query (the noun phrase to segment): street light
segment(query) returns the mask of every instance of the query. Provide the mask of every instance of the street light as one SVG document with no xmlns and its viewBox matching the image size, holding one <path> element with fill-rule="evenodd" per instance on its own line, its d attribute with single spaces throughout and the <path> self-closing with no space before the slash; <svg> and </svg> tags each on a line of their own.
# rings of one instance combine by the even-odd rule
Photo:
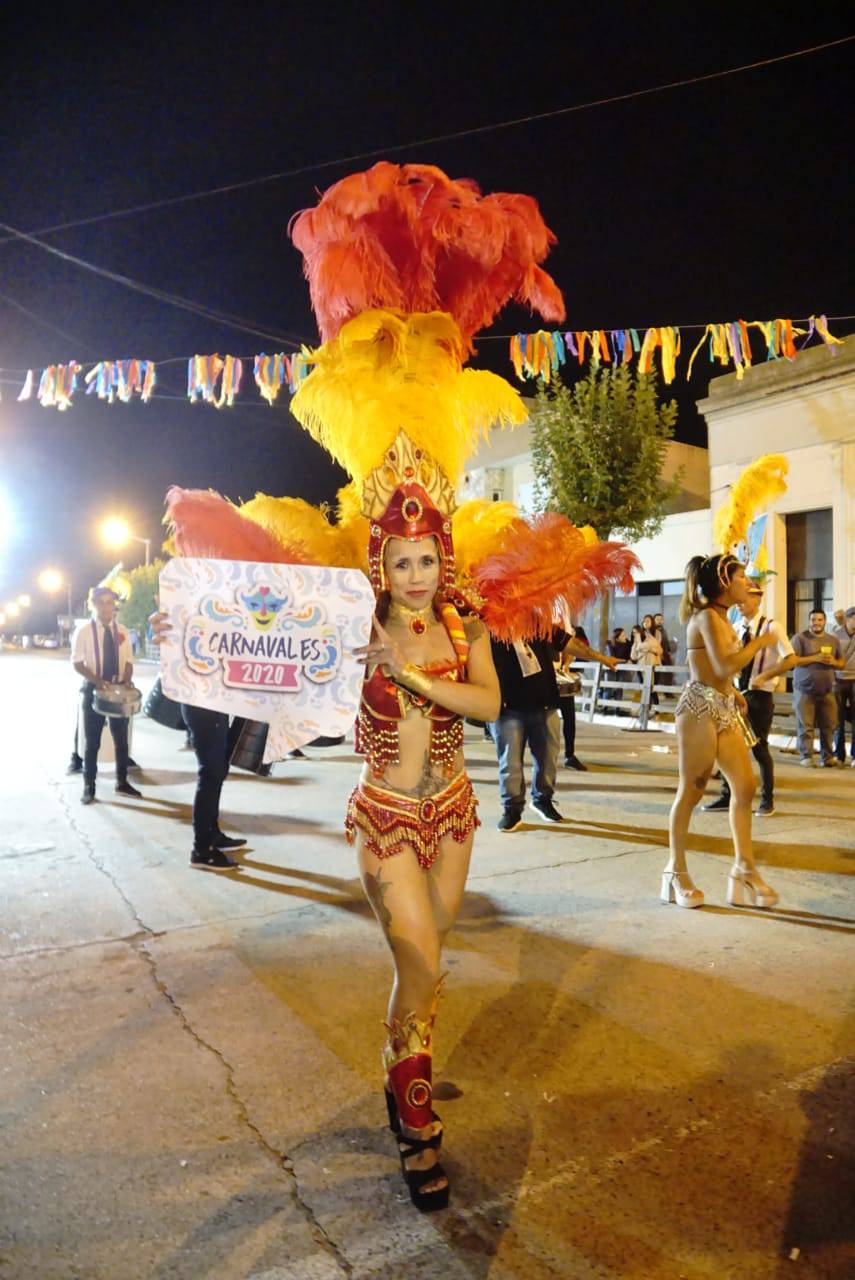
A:
<svg viewBox="0 0 855 1280">
<path fill-rule="evenodd" d="M 31 606 L 31 596 L 25 593 L 18 596 L 17 601 L 18 605 L 25 609 Z"/>
<path fill-rule="evenodd" d="M 117 517 L 111 517 L 103 522 L 100 529 L 102 539 L 106 546 L 115 550 L 120 550 L 130 541 L 135 541 L 144 545 L 145 549 L 145 565 L 148 566 L 150 562 L 150 551 L 151 539 L 138 536 L 132 533 L 126 521 Z"/>
<path fill-rule="evenodd" d="M 38 584 L 41 590 L 48 594 L 57 594 L 65 585 L 67 588 L 67 612 L 70 619 L 72 615 L 72 585 L 70 580 L 66 581 L 61 572 L 53 568 L 49 568 L 42 571 L 38 579 Z"/>
<path fill-rule="evenodd" d="M 16 602 L 12 601 L 5 606 L 5 613 L 8 618 L 17 618 L 20 613 L 20 607 Z"/>
</svg>

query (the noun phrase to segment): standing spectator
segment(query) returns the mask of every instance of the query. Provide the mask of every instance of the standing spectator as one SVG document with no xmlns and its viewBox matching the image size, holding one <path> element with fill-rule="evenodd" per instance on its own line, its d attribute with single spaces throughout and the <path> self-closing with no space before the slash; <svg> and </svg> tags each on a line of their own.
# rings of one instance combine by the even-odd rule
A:
<svg viewBox="0 0 855 1280">
<path fill-rule="evenodd" d="M 544 822 L 559 823 L 565 820 L 553 803 L 560 738 L 558 709 L 559 695 L 553 660 L 554 652 L 563 653 L 571 637 L 560 628 L 555 628 L 551 639 L 534 639 L 507 644 L 491 640 L 493 659 L 500 684 L 501 704 L 499 716 L 490 726 L 498 757 L 500 796 L 504 811 L 497 825 L 500 832 L 511 833 L 521 825 L 526 789 L 523 762 L 525 747 L 529 746 L 532 758 L 531 807 Z"/>
<path fill-rule="evenodd" d="M 840 639 L 826 631 L 826 616 L 824 610 L 813 610 L 809 617 L 809 629 L 792 636 L 792 646 L 796 655 L 813 657 L 814 661 L 799 666 L 793 677 L 795 710 L 797 722 L 800 764 L 805 767 L 815 767 L 814 750 L 814 728 L 819 725 L 821 762 L 825 768 L 839 764 L 832 751 L 832 737 L 837 721 L 837 703 L 834 691 L 835 684 L 834 669 L 844 669 Z"/>
<path fill-rule="evenodd" d="M 631 653 L 632 661 L 643 667 L 649 667 L 654 669 L 662 664 L 662 645 L 656 633 L 653 616 L 648 614 L 643 617 L 640 633 L 633 644 Z M 660 700 L 654 688 L 651 697 L 651 705 L 656 706 Z M 655 673 L 651 679 L 655 680 Z"/>
<path fill-rule="evenodd" d="M 657 613 L 654 617 L 654 630 L 662 648 L 662 655 L 661 664 L 667 667 L 674 664 L 674 644 L 665 627 L 663 613 Z M 662 672 L 660 683 L 670 685 L 672 682 L 672 672 Z"/>
<path fill-rule="evenodd" d="M 602 663 L 612 670 L 619 661 L 592 649 L 582 626 L 569 626 L 568 631 L 569 638 L 562 654 L 554 654 L 554 659 L 563 671 L 574 657 L 587 662 L 596 661 Z M 575 695 L 558 690 L 561 694 L 559 706 L 562 719 L 562 726 L 564 742 L 564 765 L 578 771 L 587 771 L 587 766 L 578 759 L 575 751 L 576 729 L 576 718 Z"/>
<path fill-rule="evenodd" d="M 116 603 L 119 597 L 110 588 L 99 586 L 90 591 L 91 621 L 78 623 L 72 642 L 71 660 L 74 670 L 85 679 L 81 689 L 81 703 L 84 731 L 84 785 L 81 802 L 87 806 L 95 800 L 98 753 L 106 717 L 94 710 L 94 693 L 113 684 L 130 683 L 133 671 L 128 633 L 116 623 Z M 109 716 L 109 723 L 115 750 L 116 792 L 137 799 L 141 793 L 128 782 L 128 721 L 123 716 Z"/>
<path fill-rule="evenodd" d="M 663 660 L 663 650 L 654 625 L 653 616 L 648 614 L 643 617 L 641 628 L 632 628 L 635 636 L 631 649 L 631 655 L 632 661 L 644 667 L 655 667 L 661 664 Z"/>
<path fill-rule="evenodd" d="M 835 690 L 837 703 L 838 723 L 835 738 L 835 752 L 837 760 L 845 764 L 846 754 L 846 725 L 848 720 L 850 732 L 850 766 L 855 768 L 855 605 L 845 610 L 842 624 L 832 632 L 840 643 L 844 667 L 836 673 Z"/>
<path fill-rule="evenodd" d="M 617 627 L 613 629 L 611 639 L 607 642 L 606 649 L 607 655 L 615 659 L 618 664 L 626 663 L 631 660 L 632 643 L 623 627 Z M 611 701 L 618 703 L 622 701 L 623 695 L 623 689 L 611 689 L 609 692 Z M 630 673 L 615 671 L 615 679 L 623 683 Z M 613 714 L 618 714 L 618 708 L 614 707 Z"/>
</svg>

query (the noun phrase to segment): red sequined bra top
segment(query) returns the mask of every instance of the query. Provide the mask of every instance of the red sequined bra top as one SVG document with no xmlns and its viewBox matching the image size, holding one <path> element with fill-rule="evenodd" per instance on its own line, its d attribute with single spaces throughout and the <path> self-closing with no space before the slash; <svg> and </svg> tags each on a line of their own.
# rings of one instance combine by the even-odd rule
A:
<svg viewBox="0 0 855 1280">
<path fill-rule="evenodd" d="M 437 705 L 428 698 L 396 683 L 378 667 L 363 686 L 355 733 L 355 748 L 357 753 L 365 755 L 372 774 L 376 779 L 382 777 L 388 765 L 400 763 L 398 724 L 414 706 L 431 721 L 430 762 L 440 767 L 446 777 L 454 773 L 454 761 L 463 744 L 463 718 L 457 714 Z M 454 647 L 456 658 L 452 661 L 430 663 L 421 668 L 426 674 L 437 678 L 465 682 L 469 646 L 460 615 L 450 602 L 439 606 L 440 617 Z"/>
</svg>

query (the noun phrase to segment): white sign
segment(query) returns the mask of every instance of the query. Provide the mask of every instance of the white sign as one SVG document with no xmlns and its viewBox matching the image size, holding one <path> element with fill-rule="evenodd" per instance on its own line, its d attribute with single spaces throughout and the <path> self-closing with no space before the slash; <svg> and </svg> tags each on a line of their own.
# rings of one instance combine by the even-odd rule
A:
<svg viewBox="0 0 855 1280">
<path fill-rule="evenodd" d="M 161 677 L 165 695 L 178 701 L 270 724 L 263 760 L 271 762 L 317 737 L 345 734 L 357 716 L 364 671 L 352 651 L 368 643 L 375 600 L 368 580 L 357 570 L 177 557 L 160 572 L 160 609 L 167 614 L 172 629 L 161 647 Z"/>
</svg>

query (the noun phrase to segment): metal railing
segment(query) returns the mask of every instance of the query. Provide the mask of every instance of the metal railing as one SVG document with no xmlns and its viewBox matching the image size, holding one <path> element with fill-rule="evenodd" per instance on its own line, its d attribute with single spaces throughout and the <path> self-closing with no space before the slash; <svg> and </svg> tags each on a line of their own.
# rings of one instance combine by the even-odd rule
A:
<svg viewBox="0 0 855 1280">
<path fill-rule="evenodd" d="M 582 691 L 576 695 L 577 715 L 591 723 L 615 725 L 616 719 L 621 721 L 620 728 L 642 732 L 651 729 L 673 731 L 674 710 L 688 676 L 688 666 L 678 665 L 653 667 L 630 663 L 622 664 L 613 671 L 596 662 L 577 661 L 571 664 L 582 680 Z M 797 732 L 792 692 L 774 693 L 773 724 L 769 739 L 774 745 L 786 748 L 794 746 Z"/>
</svg>

